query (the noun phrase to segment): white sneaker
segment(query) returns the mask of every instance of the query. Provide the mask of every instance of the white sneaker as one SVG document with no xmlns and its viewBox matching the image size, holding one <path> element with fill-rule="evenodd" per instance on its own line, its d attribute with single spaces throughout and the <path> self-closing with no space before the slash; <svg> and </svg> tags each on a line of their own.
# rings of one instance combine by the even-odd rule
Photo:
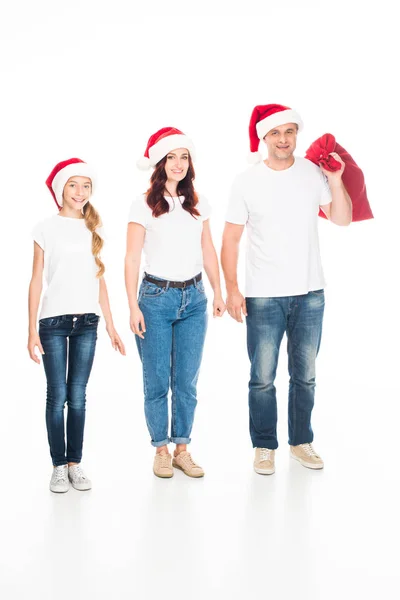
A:
<svg viewBox="0 0 400 600">
<path fill-rule="evenodd" d="M 50 491 L 57 493 L 66 493 L 69 489 L 68 473 L 68 469 L 67 465 L 63 465 L 54 467 L 50 483 Z"/>
<path fill-rule="evenodd" d="M 78 490 L 83 491 L 90 490 L 92 486 L 91 482 L 85 474 L 79 463 L 68 467 L 68 476 L 71 483 L 74 488 Z"/>
</svg>

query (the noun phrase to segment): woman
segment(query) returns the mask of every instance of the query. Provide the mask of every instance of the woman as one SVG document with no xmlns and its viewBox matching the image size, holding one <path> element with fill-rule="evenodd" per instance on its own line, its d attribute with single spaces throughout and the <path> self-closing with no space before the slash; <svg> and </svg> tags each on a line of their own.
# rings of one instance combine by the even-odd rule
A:
<svg viewBox="0 0 400 600">
<path fill-rule="evenodd" d="M 80 466 L 82 451 L 85 417 L 86 388 L 94 358 L 99 317 L 99 303 L 106 322 L 106 327 L 114 349 L 125 355 L 124 346 L 114 327 L 103 273 L 105 268 L 100 258 L 103 241 L 100 228 L 100 217 L 90 201 L 94 185 L 94 178 L 88 165 L 79 159 L 69 159 L 56 165 L 46 182 L 59 210 L 57 214 L 39 223 L 33 231 L 34 251 L 33 271 L 29 291 L 29 332 L 28 349 L 31 359 L 40 364 L 35 351 L 36 346 L 42 355 L 47 381 L 46 422 L 51 455 L 54 467 L 50 483 L 50 490 L 54 492 L 68 492 L 70 482 L 75 489 L 86 490 L 91 489 L 91 482 Z M 38 308 L 42 289 L 42 277 L 45 266 L 48 286 L 42 302 L 38 333 L 36 325 Z M 64 403 L 68 404 L 66 442 L 64 432 Z"/>
<path fill-rule="evenodd" d="M 204 472 L 187 451 L 197 402 L 196 389 L 207 325 L 206 300 L 201 271 L 203 264 L 214 293 L 213 316 L 222 316 L 226 308 L 221 293 L 218 261 L 212 240 L 209 223 L 210 208 L 205 198 L 199 197 L 194 190 L 193 145 L 188 137 L 175 128 L 163 128 L 150 137 L 144 157 L 138 164 L 139 168 L 154 167 L 149 190 L 133 202 L 129 217 L 125 273 L 130 312 L 130 327 L 135 334 L 143 369 L 146 419 L 152 445 L 156 447 L 153 471 L 159 477 L 168 478 L 173 476 L 173 467 L 180 469 L 190 477 L 202 477 Z M 137 289 L 142 248 L 146 259 L 145 274 L 138 293 Z M 168 436 L 168 398 L 169 386 L 172 392 L 171 430 Z M 176 445 L 173 460 L 167 449 L 169 441 Z"/>
</svg>

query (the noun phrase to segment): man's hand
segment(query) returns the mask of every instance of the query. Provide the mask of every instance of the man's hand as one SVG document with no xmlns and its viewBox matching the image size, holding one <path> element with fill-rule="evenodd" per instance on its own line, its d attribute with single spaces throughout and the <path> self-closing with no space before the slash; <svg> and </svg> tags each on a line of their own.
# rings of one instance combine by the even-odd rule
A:
<svg viewBox="0 0 400 600">
<path fill-rule="evenodd" d="M 341 158 L 338 153 L 333 152 L 329 154 L 341 164 L 341 169 L 336 171 L 329 171 L 325 169 L 321 166 L 320 167 L 322 171 L 326 176 L 328 179 L 328 183 L 332 182 L 332 183 L 340 181 L 345 167 L 345 163 L 344 162 Z"/>
<path fill-rule="evenodd" d="M 245 299 L 238 289 L 236 292 L 229 293 L 227 297 L 226 305 L 228 312 L 232 318 L 241 323 L 243 322 L 242 314 L 247 317 L 247 311 Z"/>
</svg>

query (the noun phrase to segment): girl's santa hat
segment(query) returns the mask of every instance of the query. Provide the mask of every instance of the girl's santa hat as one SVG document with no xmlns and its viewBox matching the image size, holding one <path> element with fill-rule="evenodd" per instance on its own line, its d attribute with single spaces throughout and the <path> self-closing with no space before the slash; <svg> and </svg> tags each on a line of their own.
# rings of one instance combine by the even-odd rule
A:
<svg viewBox="0 0 400 600">
<path fill-rule="evenodd" d="M 142 170 L 147 170 L 153 167 L 170 152 L 179 148 L 187 148 L 193 160 L 195 150 L 192 140 L 186 136 L 183 132 L 175 128 L 170 127 L 166 127 L 159 130 L 150 137 L 143 157 L 137 161 L 137 167 Z"/>
<path fill-rule="evenodd" d="M 63 206 L 63 192 L 65 185 L 70 178 L 76 176 L 90 177 L 92 186 L 92 193 L 93 195 L 94 181 L 94 175 L 92 170 L 87 163 L 78 158 L 72 158 L 67 160 L 59 162 L 54 168 L 47 179 L 46 184 L 50 191 L 59 209 Z"/>
</svg>

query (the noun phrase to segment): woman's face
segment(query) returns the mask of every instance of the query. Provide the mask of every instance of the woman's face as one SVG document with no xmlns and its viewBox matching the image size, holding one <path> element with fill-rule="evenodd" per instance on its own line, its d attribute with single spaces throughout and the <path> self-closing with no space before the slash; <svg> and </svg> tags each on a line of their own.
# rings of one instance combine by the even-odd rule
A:
<svg viewBox="0 0 400 600">
<path fill-rule="evenodd" d="M 83 176 L 72 176 L 67 182 L 64 187 L 63 194 L 63 201 L 65 205 L 74 210 L 82 210 L 89 200 L 91 193 L 92 186 L 91 185 L 91 179 Z"/>
<path fill-rule="evenodd" d="M 179 148 L 181 149 L 176 149 L 171 152 L 167 154 L 165 166 L 166 173 L 168 181 L 181 182 L 185 177 L 189 168 L 189 154 L 188 150 L 184 148 Z"/>
</svg>

